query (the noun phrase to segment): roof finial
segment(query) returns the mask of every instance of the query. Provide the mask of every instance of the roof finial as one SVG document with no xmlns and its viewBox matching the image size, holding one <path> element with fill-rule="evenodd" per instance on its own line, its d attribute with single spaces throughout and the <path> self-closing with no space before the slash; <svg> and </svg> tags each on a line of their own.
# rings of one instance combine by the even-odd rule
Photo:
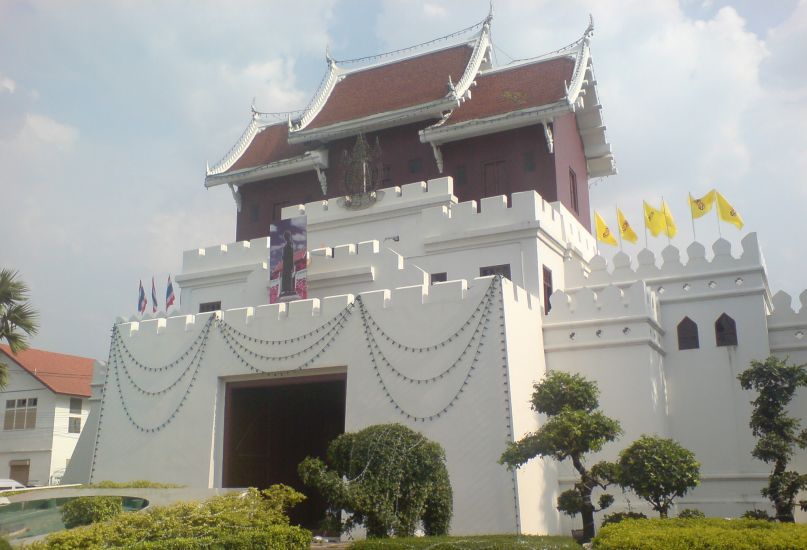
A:
<svg viewBox="0 0 807 550">
<path fill-rule="evenodd" d="M 489 5 L 489 13 L 486 19 L 486 22 L 489 23 L 492 21 L 494 14 L 494 0 L 490 0 Z"/>
<path fill-rule="evenodd" d="M 256 98 L 257 97 L 253 96 L 250 109 L 251 109 L 251 111 L 253 118 L 255 118 L 258 112 L 257 111 L 255 105 Z"/>
<path fill-rule="evenodd" d="M 335 60 L 330 54 L 330 50 L 329 45 L 330 44 L 326 43 L 325 52 L 325 57 L 327 62 L 330 67 L 331 65 L 335 64 Z"/>
<path fill-rule="evenodd" d="M 590 39 L 593 36 L 594 28 L 593 16 L 590 12 L 589 17 L 589 24 L 584 34 L 585 37 Z"/>
</svg>

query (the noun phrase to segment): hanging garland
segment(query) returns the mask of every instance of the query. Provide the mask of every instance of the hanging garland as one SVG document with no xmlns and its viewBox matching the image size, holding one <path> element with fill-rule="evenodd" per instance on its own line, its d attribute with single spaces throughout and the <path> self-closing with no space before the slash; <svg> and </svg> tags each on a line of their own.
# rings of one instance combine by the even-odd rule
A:
<svg viewBox="0 0 807 550">
<path fill-rule="evenodd" d="M 485 307 L 484 311 L 471 340 L 460 355 L 465 356 L 476 342 L 475 348 L 472 359 L 462 383 L 444 407 L 430 415 L 421 415 L 413 414 L 404 408 L 391 393 L 381 373 L 372 340 L 372 332 L 368 322 L 363 319 L 366 345 L 376 377 L 384 393 L 397 412 L 409 420 L 426 422 L 435 420 L 448 412 L 462 395 L 478 363 L 489 321 L 489 307 Z M 489 292 L 498 279 L 493 279 Z M 460 360 L 456 360 L 450 369 Z M 381 361 L 387 361 L 384 357 Z"/>
<path fill-rule="evenodd" d="M 461 396 L 469 382 L 480 358 L 488 330 L 490 315 L 500 278 L 496 278 L 492 282 L 469 318 L 454 332 L 439 342 L 426 346 L 414 346 L 398 341 L 380 326 L 359 296 L 338 314 L 313 330 L 294 337 L 274 340 L 257 338 L 241 331 L 215 316 L 210 316 L 202 329 L 185 352 L 169 363 L 158 367 L 149 367 L 138 360 L 127 347 L 117 327 L 113 328 L 107 375 L 103 391 L 105 396 L 110 371 L 114 371 L 114 378 L 124 414 L 132 425 L 140 431 L 150 433 L 161 431 L 174 420 L 186 402 L 196 382 L 214 324 L 232 354 L 241 364 L 252 372 L 271 377 L 281 377 L 306 368 L 322 357 L 340 336 L 358 306 L 366 347 L 372 368 L 386 396 L 401 415 L 412 421 L 431 421 L 444 415 Z M 402 407 L 393 396 L 383 378 L 380 367 L 384 366 L 396 376 L 410 384 L 432 384 L 446 377 L 472 355 L 463 381 L 446 405 L 431 415 L 415 415 Z M 465 346 L 456 359 L 440 373 L 427 378 L 416 378 L 406 374 L 392 364 L 379 345 L 379 338 L 408 353 L 427 353 L 444 348 L 470 330 L 471 334 Z M 163 396 L 178 386 L 192 372 L 184 393 L 170 414 L 158 424 L 147 426 L 134 419 L 122 387 L 124 377 L 139 394 L 152 398 Z M 149 390 L 137 383 L 126 364 L 128 360 L 138 368 L 149 373 L 163 372 L 178 367 L 186 358 L 190 358 L 181 373 L 168 385 L 158 390 Z M 250 348 L 247 343 L 275 347 L 306 341 L 317 337 L 304 348 L 284 355 L 269 355 Z M 282 370 L 262 368 L 252 362 L 283 362 L 302 357 L 309 353 L 310 357 L 296 366 Z M 503 306 L 499 303 L 500 312 Z"/>
</svg>

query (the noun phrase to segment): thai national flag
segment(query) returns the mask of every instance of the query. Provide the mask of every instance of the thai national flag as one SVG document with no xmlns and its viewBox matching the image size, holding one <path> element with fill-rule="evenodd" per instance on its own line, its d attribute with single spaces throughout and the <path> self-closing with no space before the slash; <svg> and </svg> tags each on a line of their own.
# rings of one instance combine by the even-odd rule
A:
<svg viewBox="0 0 807 550">
<path fill-rule="evenodd" d="M 146 311 L 147 301 L 144 289 L 142 283 L 142 279 L 139 284 L 138 311 L 141 315 Z"/>
<path fill-rule="evenodd" d="M 174 304 L 175 299 L 175 295 L 170 275 L 169 274 L 168 279 L 166 293 L 166 312 L 170 306 Z"/>
<path fill-rule="evenodd" d="M 154 277 L 152 277 L 152 307 L 153 313 L 156 313 L 158 309 L 157 301 L 156 288 L 155 284 Z"/>
</svg>

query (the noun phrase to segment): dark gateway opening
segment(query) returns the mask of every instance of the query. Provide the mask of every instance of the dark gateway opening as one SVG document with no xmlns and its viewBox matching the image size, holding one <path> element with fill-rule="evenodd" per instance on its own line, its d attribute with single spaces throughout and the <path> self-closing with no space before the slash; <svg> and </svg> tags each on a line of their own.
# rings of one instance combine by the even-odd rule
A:
<svg viewBox="0 0 807 550">
<path fill-rule="evenodd" d="M 327 504 L 315 491 L 304 486 L 297 475 L 297 466 L 306 456 L 325 457 L 329 442 L 344 432 L 345 410 L 346 374 L 328 375 L 229 383 L 226 389 L 223 470 L 223 487 L 255 487 L 263 489 L 273 484 L 283 483 L 307 495 L 307 500 L 290 511 L 291 522 L 319 532 L 319 524 L 325 516 Z"/>
</svg>

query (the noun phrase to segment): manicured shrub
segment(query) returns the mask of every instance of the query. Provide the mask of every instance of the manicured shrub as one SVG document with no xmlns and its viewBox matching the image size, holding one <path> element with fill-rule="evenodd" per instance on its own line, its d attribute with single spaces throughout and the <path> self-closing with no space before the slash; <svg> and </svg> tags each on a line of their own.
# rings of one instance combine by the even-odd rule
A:
<svg viewBox="0 0 807 550">
<path fill-rule="evenodd" d="M 801 548 L 807 548 L 807 525 L 783 524 L 759 520 L 706 518 L 706 519 L 677 519 L 625 520 L 602 528 L 593 542 L 597 550 L 620 550 L 628 548 L 636 550 L 778 550 Z"/>
<path fill-rule="evenodd" d="M 706 517 L 705 513 L 697 509 L 686 508 L 680 511 L 677 518 L 686 519 L 698 519 Z"/>
<path fill-rule="evenodd" d="M 146 480 L 135 480 L 123 482 L 118 482 L 106 480 L 103 480 L 98 482 L 82 485 L 81 488 L 110 488 L 114 489 L 125 488 L 181 488 L 183 485 L 168 483 L 155 482 Z"/>
<path fill-rule="evenodd" d="M 355 525 L 364 525 L 369 537 L 412 536 L 420 520 L 427 535 L 439 535 L 447 533 L 452 512 L 452 493 L 445 462 L 445 452 L 439 444 L 400 424 L 374 425 L 355 433 L 342 434 L 330 443 L 327 453 L 327 464 L 319 459 L 308 457 L 297 468 L 304 483 L 319 490 L 333 511 L 342 509 L 347 515 L 341 528 L 348 529 Z"/>
<path fill-rule="evenodd" d="M 286 486 L 276 485 L 264 491 L 249 489 L 243 493 L 233 493 L 216 497 L 206 502 L 181 502 L 168 506 L 150 508 L 142 512 L 120 514 L 107 521 L 51 534 L 44 540 L 25 547 L 32 550 L 76 550 L 108 548 L 145 548 L 153 550 L 176 550 L 189 548 L 297 550 L 308 550 L 311 538 L 310 532 L 295 526 L 289 526 L 286 510 L 304 499 L 303 495 Z"/>
<path fill-rule="evenodd" d="M 494 535 L 483 536 L 456 536 L 405 538 L 371 539 L 357 542 L 350 546 L 350 550 L 580 550 L 580 546 L 570 538 L 557 536 Z"/>
<path fill-rule="evenodd" d="M 626 519 L 647 519 L 647 516 L 645 514 L 637 512 L 617 512 L 605 515 L 602 520 L 601 527 L 603 527 L 606 525 L 619 522 Z"/>
<path fill-rule="evenodd" d="M 114 496 L 88 496 L 86 497 L 79 497 L 65 503 L 62 508 L 61 515 L 65 527 L 69 529 L 80 526 L 87 525 L 107 520 L 123 512 L 122 498 Z"/>
</svg>

